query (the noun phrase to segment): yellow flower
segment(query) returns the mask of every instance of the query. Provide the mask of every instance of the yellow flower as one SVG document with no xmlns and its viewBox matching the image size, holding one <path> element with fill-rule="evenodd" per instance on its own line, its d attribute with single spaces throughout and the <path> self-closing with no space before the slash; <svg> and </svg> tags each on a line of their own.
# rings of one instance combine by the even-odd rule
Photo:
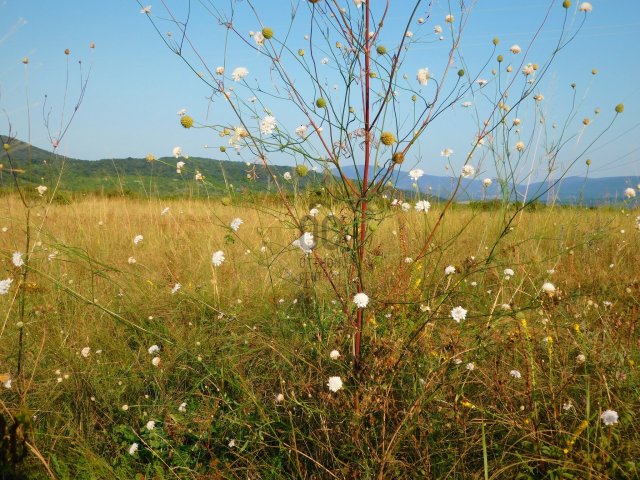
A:
<svg viewBox="0 0 640 480">
<path fill-rule="evenodd" d="M 305 177 L 308 173 L 308 167 L 302 164 L 295 166 L 295 170 L 298 176 L 303 177 Z"/>
<path fill-rule="evenodd" d="M 397 152 L 393 154 L 392 159 L 393 163 L 396 164 L 402 164 L 404 161 L 404 156 L 402 152 Z"/>
<path fill-rule="evenodd" d="M 180 119 L 180 122 L 183 127 L 187 129 L 192 127 L 194 123 L 193 118 L 187 115 L 183 115 Z"/>
<path fill-rule="evenodd" d="M 273 33 L 274 33 L 272 29 L 268 27 L 266 27 L 262 29 L 262 34 L 265 39 L 270 39 L 273 37 Z"/>
<path fill-rule="evenodd" d="M 147 153 L 146 159 L 148 162 L 152 162 L 152 161 L 156 160 L 156 158 L 153 154 L 149 153 L 148 155 Z"/>
<path fill-rule="evenodd" d="M 393 133 L 384 131 L 386 132 L 381 133 L 380 139 L 381 143 L 387 146 L 389 146 L 393 144 L 397 141 Z"/>
</svg>

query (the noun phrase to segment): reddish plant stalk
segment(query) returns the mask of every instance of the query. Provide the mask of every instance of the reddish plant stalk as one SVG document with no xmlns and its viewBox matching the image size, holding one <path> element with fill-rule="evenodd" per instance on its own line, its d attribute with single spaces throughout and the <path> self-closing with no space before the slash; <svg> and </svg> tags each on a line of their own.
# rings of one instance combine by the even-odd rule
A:
<svg viewBox="0 0 640 480">
<path fill-rule="evenodd" d="M 359 265 L 359 272 L 358 293 L 363 293 L 364 262 L 365 256 L 365 244 L 367 221 L 367 202 L 366 198 L 368 187 L 368 178 L 371 148 L 370 101 L 370 40 L 369 36 L 370 26 L 370 21 L 369 2 L 365 2 L 365 48 L 364 52 L 365 58 L 364 106 L 365 138 L 365 155 L 364 170 L 361 188 L 361 209 L 360 242 L 358 251 Z M 361 367 L 361 347 L 363 316 L 363 309 L 358 308 L 357 312 L 354 353 L 355 359 L 355 370 L 359 371 Z"/>
</svg>

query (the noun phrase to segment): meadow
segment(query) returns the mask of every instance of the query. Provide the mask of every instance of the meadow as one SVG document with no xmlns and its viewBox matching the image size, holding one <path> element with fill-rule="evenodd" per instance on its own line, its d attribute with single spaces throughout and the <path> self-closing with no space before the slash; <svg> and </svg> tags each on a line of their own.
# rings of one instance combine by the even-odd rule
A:
<svg viewBox="0 0 640 480">
<path fill-rule="evenodd" d="M 1 278 L 14 278 L 7 294 L 0 296 L 0 358 L 5 388 L 0 388 L 5 478 L 518 478 L 639 478 L 640 473 L 639 279 L 640 231 L 632 204 L 592 209 L 559 206 L 518 209 L 508 205 L 451 205 L 423 258 L 414 259 L 445 205 L 434 203 L 428 212 L 395 208 L 388 199 L 371 203 L 366 291 L 370 301 L 364 313 L 362 364 L 354 369 L 353 326 L 334 291 L 350 291 L 354 275 L 351 249 L 335 219 L 349 226 L 351 210 L 335 199 L 300 195 L 291 203 L 300 217 L 305 214 L 317 244 L 309 254 L 294 244 L 297 237 L 282 206 L 270 196 L 248 202 L 241 197 L 173 200 L 85 197 L 61 204 L 40 199 L 27 212 L 16 195 L 2 196 L 0 247 L 3 257 Z M 28 252 L 27 266 L 16 266 L 14 252 Z M 461 318 L 453 313 L 457 306 L 467 310 Z"/>
</svg>

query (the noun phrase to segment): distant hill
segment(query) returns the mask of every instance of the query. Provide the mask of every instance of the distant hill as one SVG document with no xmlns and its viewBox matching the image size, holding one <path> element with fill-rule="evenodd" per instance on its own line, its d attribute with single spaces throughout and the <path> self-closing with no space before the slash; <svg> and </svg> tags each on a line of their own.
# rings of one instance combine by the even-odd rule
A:
<svg viewBox="0 0 640 480">
<path fill-rule="evenodd" d="M 194 157 L 176 159 L 172 157 L 165 157 L 150 162 L 143 158 L 125 158 L 90 161 L 57 156 L 52 153 L 16 140 L 11 145 L 11 155 L 13 166 L 22 182 L 36 186 L 42 184 L 51 187 L 60 176 L 59 190 L 72 192 L 95 193 L 110 195 L 127 194 L 166 197 L 190 195 L 201 196 L 223 194 L 229 185 L 236 192 L 249 191 L 256 192 L 274 190 L 273 182 L 263 165 L 248 166 L 243 162 Z M 6 190 L 14 187 L 7 158 L 2 151 L 0 158 L 3 167 L 0 171 L 0 188 Z M 292 167 L 272 166 L 273 173 L 281 177 L 287 171 L 293 172 Z M 301 185 L 307 184 L 309 180 L 321 181 L 321 175 L 310 171 L 308 176 L 300 181 Z M 206 185 L 194 182 L 194 175 L 197 170 L 207 179 Z M 186 164 L 181 174 L 176 173 L 176 163 L 181 160 Z M 251 174 L 251 181 L 246 177 Z"/>
<path fill-rule="evenodd" d="M 539 197 L 539 201 L 546 202 L 551 196 L 557 196 L 557 201 L 564 204 L 598 204 L 613 203 L 624 200 L 624 190 L 629 187 L 635 188 L 640 182 L 640 176 L 593 178 L 571 176 L 562 178 L 557 184 L 552 185 L 548 182 L 533 182 L 529 185 L 523 184 L 516 185 L 517 195 L 513 196 L 510 200 L 520 200 L 526 195 L 527 200 Z M 502 199 L 499 182 L 493 177 L 491 186 L 485 189 L 481 179 L 462 179 L 461 186 L 458 192 L 457 200 L 461 202 L 494 199 Z M 422 193 L 427 193 L 439 198 L 448 198 L 454 189 L 458 179 L 453 177 L 434 176 L 426 174 L 419 179 L 418 184 Z M 391 180 L 399 190 L 413 191 L 413 181 L 409 176 L 407 170 L 392 176 Z M 364 167 L 343 167 L 343 171 L 348 178 L 356 178 L 364 173 Z M 368 176 L 372 177 L 373 171 L 371 169 Z"/>
<path fill-rule="evenodd" d="M 131 194 L 157 197 L 222 195 L 231 185 L 235 192 L 260 192 L 275 191 L 270 177 L 262 165 L 248 166 L 243 162 L 195 157 L 184 159 L 166 157 L 150 162 L 143 158 L 126 158 L 91 161 L 62 157 L 15 139 L 11 146 L 11 155 L 13 166 L 22 182 L 35 186 L 43 184 L 51 187 L 60 178 L 59 190 L 63 191 L 112 195 Z M 571 176 L 563 178 L 549 194 L 549 184 L 545 182 L 534 182 L 527 186 L 522 184 L 516 186 L 517 195 L 510 200 L 521 200 L 526 192 L 528 200 L 539 196 L 543 203 L 552 195 L 557 195 L 557 202 L 568 204 L 595 204 L 614 203 L 624 199 L 624 188 L 640 185 L 640 176 L 593 178 Z M 488 189 L 483 188 L 482 179 L 463 179 L 457 198 L 459 202 L 502 198 L 499 183 L 495 179 Z M 457 178 L 425 175 L 418 180 L 421 191 L 437 198 L 448 198 L 456 184 Z M 0 189 L 5 191 L 14 188 L 7 159 L 3 151 L 0 155 Z M 412 191 L 412 182 L 407 171 L 392 175 L 391 180 L 399 190 Z M 300 185 L 321 184 L 324 174 L 309 172 L 308 176 L 300 180 Z M 363 167 L 346 166 L 342 169 L 347 177 L 354 179 L 363 173 Z M 287 171 L 293 172 L 293 167 L 272 165 L 273 172 L 280 177 Z M 207 179 L 206 185 L 193 182 L 195 171 L 201 172 Z M 176 162 L 182 159 L 186 164 L 182 174 L 176 173 Z M 252 176 L 251 180 L 246 179 L 248 173 Z"/>
</svg>

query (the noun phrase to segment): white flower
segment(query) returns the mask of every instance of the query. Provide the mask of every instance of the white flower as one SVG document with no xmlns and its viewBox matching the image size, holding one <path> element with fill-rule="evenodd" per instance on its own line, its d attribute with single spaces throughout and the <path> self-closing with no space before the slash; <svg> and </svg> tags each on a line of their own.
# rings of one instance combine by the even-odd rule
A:
<svg viewBox="0 0 640 480">
<path fill-rule="evenodd" d="M 12 387 L 12 380 L 13 379 L 9 378 L 3 382 L 3 387 L 6 389 L 11 389 Z"/>
<path fill-rule="evenodd" d="M 576 361 L 579 363 L 584 363 L 586 360 L 586 356 L 583 354 L 581 353 L 576 356 Z"/>
<path fill-rule="evenodd" d="M 516 371 L 515 369 L 510 371 L 510 376 L 514 378 L 519 379 L 523 376 L 521 374 L 517 369 Z"/>
<path fill-rule="evenodd" d="M 280 393 L 279 392 L 276 396 L 276 399 L 275 399 L 277 403 L 282 403 L 280 402 L 284 401 L 284 394 Z"/>
<path fill-rule="evenodd" d="M 223 75 L 225 70 L 223 66 L 219 66 L 215 68 L 215 73 L 219 75 Z"/>
<path fill-rule="evenodd" d="M 321 59 L 321 63 L 324 65 L 327 65 L 329 61 L 330 60 L 326 57 L 325 57 Z"/>
<path fill-rule="evenodd" d="M 441 25 L 438 25 L 434 26 L 433 30 L 436 35 L 440 35 L 441 34 L 443 30 Z"/>
<path fill-rule="evenodd" d="M 520 141 L 515 144 L 515 148 L 518 152 L 522 152 L 525 148 L 525 146 L 524 142 Z"/>
<path fill-rule="evenodd" d="M 155 356 L 152 360 L 151 362 L 153 366 L 157 367 L 159 366 L 161 362 L 161 358 L 159 356 Z"/>
<path fill-rule="evenodd" d="M 401 208 L 404 212 L 408 212 L 410 210 L 411 206 L 409 203 L 405 202 L 401 204 Z"/>
<path fill-rule="evenodd" d="M 510 49 L 511 53 L 515 54 L 519 54 L 521 51 L 522 50 L 520 46 L 516 44 L 515 44 L 510 47 Z"/>
<path fill-rule="evenodd" d="M 186 408 L 187 404 L 186 402 L 183 402 L 179 405 L 178 410 L 180 412 L 186 412 Z"/>
<path fill-rule="evenodd" d="M 265 38 L 262 32 L 263 31 L 258 30 L 253 36 L 254 41 L 255 41 L 258 46 L 263 46 L 264 44 Z"/>
<path fill-rule="evenodd" d="M 48 187 L 41 185 L 36 188 L 36 189 L 41 197 L 42 195 L 43 197 L 44 193 L 48 190 Z"/>
<path fill-rule="evenodd" d="M 290 181 L 292 178 L 292 176 L 290 172 L 286 172 L 283 174 L 283 178 L 288 181 Z"/>
<path fill-rule="evenodd" d="M 181 284 L 179 283 L 175 283 L 171 290 L 171 294 L 175 294 L 176 293 L 180 290 L 181 286 Z"/>
<path fill-rule="evenodd" d="M 299 125 L 295 130 L 295 132 L 299 137 L 304 138 L 305 138 L 308 127 L 307 125 L 301 124 L 303 125 Z"/>
<path fill-rule="evenodd" d="M 425 67 L 418 70 L 417 77 L 418 82 L 423 86 L 426 86 L 428 82 L 429 78 L 429 69 Z"/>
<path fill-rule="evenodd" d="M 454 153 L 453 149 L 449 148 L 446 148 L 441 151 L 441 156 L 447 158 L 448 158 Z"/>
<path fill-rule="evenodd" d="M 160 351 L 160 347 L 157 345 L 155 344 L 148 348 L 148 353 L 152 355 Z"/>
<path fill-rule="evenodd" d="M 244 67 L 238 67 L 233 70 L 232 75 L 233 80 L 237 82 L 246 77 L 249 73 L 248 69 Z"/>
<path fill-rule="evenodd" d="M 212 261 L 213 266 L 218 267 L 223 263 L 225 259 L 224 252 L 220 250 L 213 253 L 211 263 Z"/>
<path fill-rule="evenodd" d="M 421 169 L 414 169 L 409 172 L 409 174 L 410 178 L 414 181 L 416 181 L 421 177 L 424 175 L 424 171 Z"/>
<path fill-rule="evenodd" d="M 353 301 L 357 306 L 357 308 L 366 308 L 369 302 L 369 298 L 368 295 L 363 292 L 359 292 L 361 293 L 358 293 L 354 296 Z"/>
<path fill-rule="evenodd" d="M 23 258 L 23 254 L 20 252 L 14 252 L 12 256 L 12 261 L 13 265 L 19 268 L 25 265 Z"/>
<path fill-rule="evenodd" d="M 366 0 L 353 0 L 353 1 L 357 8 L 360 8 L 361 6 L 365 1 Z"/>
<path fill-rule="evenodd" d="M 431 206 L 430 202 L 429 202 L 425 200 L 422 200 L 415 203 L 415 210 L 419 212 L 423 212 L 427 213 L 429 210 Z"/>
<path fill-rule="evenodd" d="M 0 295 L 4 295 L 8 293 L 13 280 L 12 278 L 7 278 L 7 279 L 0 281 Z"/>
<path fill-rule="evenodd" d="M 474 175 L 475 173 L 475 168 L 471 165 L 464 165 L 461 171 L 461 175 L 466 178 Z"/>
<path fill-rule="evenodd" d="M 182 148 L 179 146 L 175 147 L 174 147 L 172 151 L 173 156 L 176 158 L 180 157 L 182 154 Z"/>
<path fill-rule="evenodd" d="M 268 115 L 261 120 L 260 125 L 260 130 L 263 135 L 271 135 L 276 127 L 276 119 L 274 116 Z"/>
<path fill-rule="evenodd" d="M 134 245 L 138 245 L 143 239 L 144 238 L 143 235 L 139 234 L 135 236 L 133 240 Z"/>
<path fill-rule="evenodd" d="M 532 63 L 529 63 L 523 67 L 522 73 L 526 76 L 531 75 L 532 75 L 535 70 L 534 71 L 534 67 Z"/>
<path fill-rule="evenodd" d="M 339 351 L 334 349 L 334 350 L 331 351 L 329 355 L 331 360 L 337 360 L 341 355 Z"/>
<path fill-rule="evenodd" d="M 490 178 L 485 178 L 482 183 L 485 188 L 488 188 L 492 183 L 492 179 Z"/>
<path fill-rule="evenodd" d="M 582 2 L 579 6 L 579 11 L 585 12 L 585 13 L 593 11 L 592 10 L 592 4 L 589 2 Z"/>
<path fill-rule="evenodd" d="M 406 257 L 404 260 L 404 261 L 406 264 L 410 264 L 413 263 L 413 259 L 410 257 Z"/>
<path fill-rule="evenodd" d="M 230 228 L 235 232 L 237 232 L 242 224 L 244 223 L 242 219 L 240 218 L 235 218 L 231 221 L 230 226 Z"/>
<path fill-rule="evenodd" d="M 481 88 L 489 82 L 485 79 L 479 79 L 475 81 Z"/>
<path fill-rule="evenodd" d="M 469 101 L 466 101 L 462 103 L 461 102 L 461 106 L 464 108 L 468 108 L 472 106 L 473 104 L 473 103 Z"/>
<path fill-rule="evenodd" d="M 318 208 L 312 208 L 309 213 L 309 214 L 311 217 L 315 217 L 317 216 L 319 212 Z"/>
<path fill-rule="evenodd" d="M 600 417 L 605 426 L 609 426 L 618 423 L 618 414 L 616 411 L 612 410 L 607 410 L 602 413 Z"/>
<path fill-rule="evenodd" d="M 453 23 L 454 19 L 454 16 L 451 14 L 449 14 L 445 16 L 445 22 L 449 23 Z"/>
<path fill-rule="evenodd" d="M 308 232 L 304 232 L 302 236 L 292 242 L 292 245 L 298 247 L 303 250 L 304 254 L 310 254 L 312 250 L 316 247 L 316 243 L 312 234 Z"/>
<path fill-rule="evenodd" d="M 407 31 L 405 34 L 406 37 L 408 38 L 412 38 L 413 36 L 413 32 L 411 31 Z"/>
<path fill-rule="evenodd" d="M 445 275 L 450 275 L 456 273 L 456 268 L 452 265 L 450 265 L 446 267 L 444 273 L 445 271 Z"/>
<path fill-rule="evenodd" d="M 542 291 L 543 291 L 549 295 L 553 295 L 556 291 L 556 287 L 550 282 L 545 282 L 542 287 Z"/>
<path fill-rule="evenodd" d="M 81 350 L 81 354 L 84 358 L 88 358 L 90 354 L 90 347 L 85 347 Z"/>
<path fill-rule="evenodd" d="M 131 455 L 133 455 L 138 451 L 139 447 L 138 443 L 133 442 L 129 448 L 128 453 Z"/>
<path fill-rule="evenodd" d="M 200 171 L 196 171 L 195 175 L 194 177 L 195 181 L 203 181 L 205 177 L 204 176 Z"/>
<path fill-rule="evenodd" d="M 155 424 L 156 422 L 152 420 L 151 420 L 147 422 L 146 427 L 147 430 L 151 431 L 155 428 Z"/>
<path fill-rule="evenodd" d="M 178 161 L 176 165 L 176 171 L 179 175 L 181 172 L 182 168 L 184 168 L 185 164 L 185 162 L 183 161 Z"/>
<path fill-rule="evenodd" d="M 152 6 L 150 5 L 148 5 L 144 7 L 140 10 L 140 13 L 145 14 L 149 14 L 151 11 Z"/>
<path fill-rule="evenodd" d="M 179 110 L 178 109 L 177 114 L 179 116 L 184 116 L 187 112 L 186 108 L 183 108 Z"/>
<path fill-rule="evenodd" d="M 236 445 L 236 441 L 235 439 L 231 439 L 228 443 L 228 447 L 231 448 L 235 447 Z"/>
<path fill-rule="evenodd" d="M 327 385 L 332 392 L 336 392 L 342 388 L 343 384 L 342 379 L 338 376 L 332 376 L 331 378 L 330 376 Z"/>
<path fill-rule="evenodd" d="M 624 193 L 627 198 L 632 198 L 636 196 L 636 193 L 634 189 L 630 187 L 626 189 L 625 189 Z"/>
<path fill-rule="evenodd" d="M 466 364 L 466 368 L 468 371 L 472 371 L 476 368 L 475 367 L 474 363 L 471 362 Z"/>
<path fill-rule="evenodd" d="M 136 263 L 136 261 L 135 257 L 131 256 L 128 259 L 128 264 L 130 264 L 131 265 Z"/>
<path fill-rule="evenodd" d="M 170 208 L 169 207 L 165 207 L 161 212 L 161 216 L 167 215 L 166 214 L 169 212 Z"/>
<path fill-rule="evenodd" d="M 450 313 L 451 316 L 453 320 L 455 320 L 458 324 L 461 320 L 465 320 L 468 311 L 459 305 L 458 307 L 453 308 Z"/>
<path fill-rule="evenodd" d="M 511 277 L 515 275 L 515 274 L 514 270 L 510 269 L 511 268 L 507 268 L 503 270 L 505 271 L 503 272 L 506 277 Z"/>
</svg>

